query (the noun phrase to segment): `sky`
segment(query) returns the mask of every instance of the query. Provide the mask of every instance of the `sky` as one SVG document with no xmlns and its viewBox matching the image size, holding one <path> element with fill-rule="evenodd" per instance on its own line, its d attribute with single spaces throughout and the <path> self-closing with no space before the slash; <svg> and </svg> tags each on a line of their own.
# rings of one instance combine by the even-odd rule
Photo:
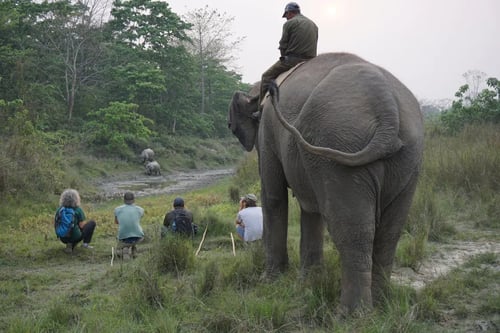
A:
<svg viewBox="0 0 500 333">
<path fill-rule="evenodd" d="M 470 70 L 482 71 L 488 77 L 500 78 L 500 0 L 297 0 L 303 14 L 314 21 L 319 29 L 318 53 L 335 52 L 350 52 L 388 70 L 400 80 L 420 99 L 453 99 L 455 93 L 466 81 L 463 74 Z M 186 13 L 206 6 L 234 19 L 230 32 L 235 36 L 244 37 L 239 50 L 234 50 L 237 59 L 234 65 L 238 73 L 242 74 L 243 82 L 252 83 L 260 80 L 261 74 L 279 58 L 278 44 L 285 19 L 281 17 L 287 1 L 265 0 L 165 0 L 173 11 L 181 16 Z"/>
</svg>

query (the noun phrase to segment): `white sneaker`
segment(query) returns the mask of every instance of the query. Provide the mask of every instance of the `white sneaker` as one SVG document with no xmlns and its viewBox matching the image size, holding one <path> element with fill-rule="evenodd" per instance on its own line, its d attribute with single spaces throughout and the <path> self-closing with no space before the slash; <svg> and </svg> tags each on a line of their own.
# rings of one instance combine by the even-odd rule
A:
<svg viewBox="0 0 500 333">
<path fill-rule="evenodd" d="M 93 246 L 92 246 L 87 243 L 83 243 L 82 246 L 83 248 L 92 249 L 93 249 Z"/>
</svg>

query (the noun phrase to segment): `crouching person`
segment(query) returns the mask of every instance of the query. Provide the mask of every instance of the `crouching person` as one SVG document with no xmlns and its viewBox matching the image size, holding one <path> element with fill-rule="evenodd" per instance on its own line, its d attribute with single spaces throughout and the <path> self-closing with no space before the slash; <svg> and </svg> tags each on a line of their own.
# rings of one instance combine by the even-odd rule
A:
<svg viewBox="0 0 500 333">
<path fill-rule="evenodd" d="M 55 230 L 58 237 L 66 246 L 65 252 L 72 253 L 78 243 L 83 240 L 82 248 L 91 249 L 94 248 L 88 244 L 90 244 L 96 225 L 96 222 L 92 220 L 85 222 L 86 218 L 84 212 L 80 206 L 81 202 L 78 191 L 74 189 L 67 189 L 60 195 L 59 206 L 55 215 Z"/>
<path fill-rule="evenodd" d="M 194 222 L 193 213 L 185 208 L 184 199 L 180 197 L 174 198 L 173 207 L 174 209 L 167 212 L 164 218 L 161 234 L 162 238 L 166 236 L 169 231 L 175 234 L 193 237 L 193 236 L 197 234 L 198 226 Z"/>
<path fill-rule="evenodd" d="M 123 254 L 124 249 L 126 248 L 130 249 L 130 256 L 135 259 L 137 250 L 136 245 L 144 239 L 144 233 L 140 223 L 141 219 L 144 214 L 144 209 L 141 207 L 134 204 L 135 200 L 133 192 L 126 192 L 124 195 L 124 205 L 115 208 L 114 215 L 115 213 L 115 223 L 119 225 L 118 232 L 118 242 L 117 249 L 119 253 Z"/>
<path fill-rule="evenodd" d="M 257 206 L 257 197 L 253 194 L 248 194 L 241 198 L 240 203 L 239 211 L 236 218 L 235 222 L 236 230 L 238 237 L 242 240 L 246 242 L 250 242 L 258 240 L 262 238 L 263 232 L 263 221 L 262 208 Z"/>
</svg>

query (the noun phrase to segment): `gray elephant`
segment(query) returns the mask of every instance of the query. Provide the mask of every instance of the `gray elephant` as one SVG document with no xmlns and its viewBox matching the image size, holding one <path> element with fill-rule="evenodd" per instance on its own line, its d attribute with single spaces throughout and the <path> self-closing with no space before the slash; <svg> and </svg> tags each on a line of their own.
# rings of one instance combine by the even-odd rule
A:
<svg viewBox="0 0 500 333">
<path fill-rule="evenodd" d="M 325 224 L 340 255 L 342 267 L 341 306 L 343 311 L 350 312 L 361 307 L 370 308 L 383 297 L 390 277 L 397 244 L 410 208 L 421 165 L 423 146 L 423 122 L 419 104 L 411 92 L 389 72 L 354 55 L 346 53 L 326 53 L 307 61 L 283 81 L 279 89 L 279 102 L 277 95 L 266 97 L 260 122 L 251 116 L 257 109 L 259 83 L 249 93 L 235 92 L 229 107 L 228 127 L 248 152 L 256 147 L 259 158 L 267 272 L 272 275 L 284 270 L 288 265 L 287 240 L 288 214 L 288 199 L 287 188 L 291 188 L 300 206 L 300 220 L 301 228 L 300 251 L 301 268 L 305 271 L 313 265 L 321 263 L 323 258 L 323 237 Z"/>
<path fill-rule="evenodd" d="M 145 165 L 145 171 L 147 175 L 155 175 L 153 176 L 161 175 L 160 164 L 156 161 L 150 161 L 152 162 L 147 162 Z"/>
<path fill-rule="evenodd" d="M 154 152 L 151 148 L 147 148 L 142 151 L 140 157 L 141 155 L 142 163 L 144 163 L 154 161 Z"/>
</svg>

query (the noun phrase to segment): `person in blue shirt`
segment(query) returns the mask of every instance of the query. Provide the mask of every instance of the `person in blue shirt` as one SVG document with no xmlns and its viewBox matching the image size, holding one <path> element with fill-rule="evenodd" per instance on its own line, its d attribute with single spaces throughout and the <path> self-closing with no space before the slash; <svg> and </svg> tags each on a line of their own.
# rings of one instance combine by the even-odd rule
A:
<svg viewBox="0 0 500 333">
<path fill-rule="evenodd" d="M 136 244 L 140 242 L 144 239 L 144 233 L 140 223 L 141 219 L 144 214 L 144 210 L 142 207 L 135 205 L 135 198 L 133 192 L 126 192 L 124 195 L 124 204 L 115 208 L 114 212 L 115 218 L 115 223 L 119 225 L 118 232 L 118 249 L 129 248 L 131 249 L 131 256 L 136 257 Z"/>
</svg>

